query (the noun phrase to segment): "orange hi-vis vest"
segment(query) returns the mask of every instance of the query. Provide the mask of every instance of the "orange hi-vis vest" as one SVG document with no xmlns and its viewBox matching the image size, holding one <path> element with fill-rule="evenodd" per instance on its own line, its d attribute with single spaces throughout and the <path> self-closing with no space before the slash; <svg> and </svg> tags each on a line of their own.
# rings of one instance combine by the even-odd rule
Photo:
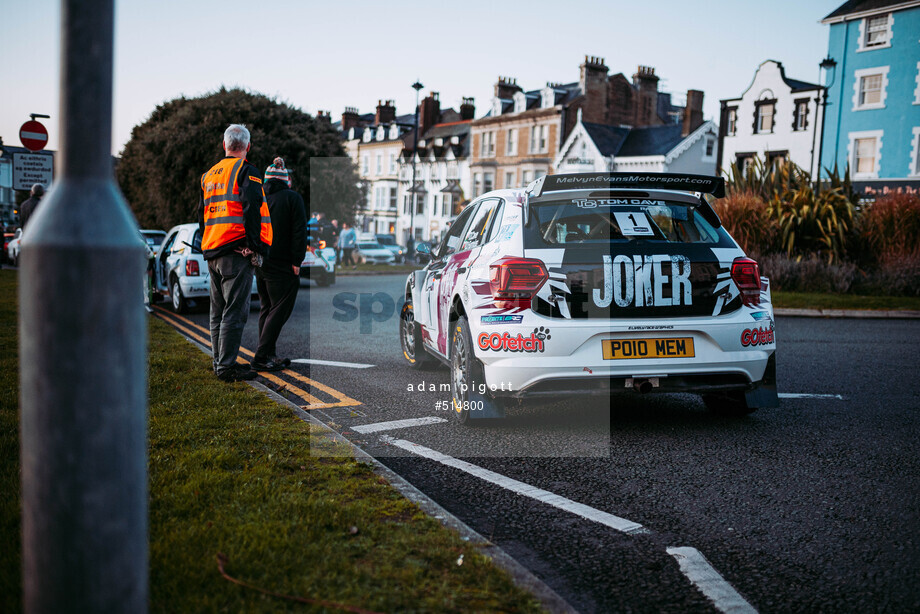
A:
<svg viewBox="0 0 920 614">
<path fill-rule="evenodd" d="M 237 179 L 245 161 L 243 158 L 228 157 L 218 163 L 202 176 L 201 183 L 204 199 L 204 232 L 201 245 L 202 251 L 211 250 L 246 237 L 243 213 L 242 199 Z M 269 247 L 272 243 L 273 234 L 270 215 L 267 203 L 263 194 L 260 209 L 261 222 L 260 231 L 260 239 Z"/>
</svg>

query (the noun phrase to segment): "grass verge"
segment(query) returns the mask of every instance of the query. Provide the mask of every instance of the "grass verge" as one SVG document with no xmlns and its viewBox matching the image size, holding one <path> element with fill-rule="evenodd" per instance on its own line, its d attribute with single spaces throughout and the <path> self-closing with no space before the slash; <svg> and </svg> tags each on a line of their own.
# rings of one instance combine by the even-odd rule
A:
<svg viewBox="0 0 920 614">
<path fill-rule="evenodd" d="M 871 310 L 920 310 L 920 297 L 906 297 L 868 296 L 843 294 L 802 293 L 796 292 L 771 291 L 773 308 L 816 309 Z"/>
<path fill-rule="evenodd" d="M 539 611 L 536 600 L 520 589 L 473 546 L 420 511 L 367 466 L 348 457 L 311 455 L 311 447 L 336 445 L 293 416 L 290 410 L 242 383 L 228 385 L 218 381 L 210 371 L 210 359 L 158 319 L 151 319 L 149 369 L 150 596 L 152 612 L 261 612 L 338 610 L 275 598 L 229 583 L 217 572 L 216 553 L 227 554 L 227 574 L 273 592 L 327 601 L 379 612 Z M 16 276 L 11 270 L 0 272 L 0 432 L 0 560 L 0 612 L 21 612 L 20 491 L 18 436 L 18 370 L 16 332 Z"/>
</svg>

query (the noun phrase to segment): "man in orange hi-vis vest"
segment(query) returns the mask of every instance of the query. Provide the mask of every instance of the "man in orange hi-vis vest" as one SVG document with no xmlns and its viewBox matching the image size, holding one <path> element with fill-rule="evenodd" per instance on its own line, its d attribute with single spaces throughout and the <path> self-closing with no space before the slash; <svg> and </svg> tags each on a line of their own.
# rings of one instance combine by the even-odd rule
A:
<svg viewBox="0 0 920 614">
<path fill-rule="evenodd" d="M 253 380 L 257 374 L 246 365 L 237 363 L 242 334 L 249 314 L 254 269 L 268 253 L 272 240 L 271 219 L 262 190 L 261 173 L 245 159 L 251 145 L 249 132 L 245 126 L 234 123 L 225 130 L 223 141 L 226 157 L 208 170 L 201 178 L 201 197 L 198 210 L 199 225 L 202 235 L 201 248 L 210 273 L 210 331 L 214 371 L 222 381 Z"/>
</svg>

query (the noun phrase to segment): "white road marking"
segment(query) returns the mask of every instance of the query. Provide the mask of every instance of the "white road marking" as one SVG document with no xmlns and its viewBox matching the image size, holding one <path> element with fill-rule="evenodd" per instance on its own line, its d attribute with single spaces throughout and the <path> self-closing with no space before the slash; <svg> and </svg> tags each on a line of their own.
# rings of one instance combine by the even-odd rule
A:
<svg viewBox="0 0 920 614">
<path fill-rule="evenodd" d="M 722 612 L 733 614 L 756 614 L 756 610 L 717 572 L 699 551 L 691 547 L 669 547 L 666 552 L 677 560 L 681 571 L 703 594 L 713 602 L 716 608 Z"/>
<path fill-rule="evenodd" d="M 649 531 L 640 524 L 616 516 L 527 484 L 414 443 L 384 435 L 381 440 L 404 450 L 457 469 L 520 495 L 522 495 L 628 534 L 648 533 Z"/>
<path fill-rule="evenodd" d="M 798 399 L 803 398 L 830 398 L 840 400 L 844 400 L 843 395 L 829 394 L 798 393 L 779 393 L 777 397 L 782 398 Z"/>
<path fill-rule="evenodd" d="M 424 417 L 422 418 L 417 418 L 375 423 L 351 427 L 351 430 L 363 434 L 372 433 L 409 427 L 447 422 L 447 419 L 436 417 Z"/>
<path fill-rule="evenodd" d="M 314 359 L 293 359 L 291 363 L 307 364 L 311 364 L 343 367 L 361 369 L 371 368 L 375 366 L 371 364 L 345 362 L 329 361 Z"/>
</svg>

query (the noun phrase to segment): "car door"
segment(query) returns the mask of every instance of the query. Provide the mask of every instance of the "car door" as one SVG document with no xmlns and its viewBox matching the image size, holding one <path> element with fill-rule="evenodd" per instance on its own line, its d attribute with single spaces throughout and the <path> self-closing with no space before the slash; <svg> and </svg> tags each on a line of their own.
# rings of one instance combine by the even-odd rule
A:
<svg viewBox="0 0 920 614">
<path fill-rule="evenodd" d="M 424 343 L 442 354 L 446 354 L 446 320 L 443 327 L 441 323 L 440 295 L 451 292 L 452 286 L 448 288 L 442 283 L 443 275 L 447 266 L 452 263 L 457 263 L 454 257 L 463 244 L 464 232 L 474 212 L 478 208 L 478 203 L 474 203 L 466 207 L 456 219 L 440 244 L 429 265 L 424 285 L 425 307 L 425 324 L 422 331 Z"/>
<path fill-rule="evenodd" d="M 175 243 L 178 234 L 178 230 L 173 230 L 167 237 L 162 244 L 156 260 L 155 273 L 155 283 L 158 290 L 165 290 L 168 286 L 168 277 L 167 258 L 171 251 Z"/>
</svg>

